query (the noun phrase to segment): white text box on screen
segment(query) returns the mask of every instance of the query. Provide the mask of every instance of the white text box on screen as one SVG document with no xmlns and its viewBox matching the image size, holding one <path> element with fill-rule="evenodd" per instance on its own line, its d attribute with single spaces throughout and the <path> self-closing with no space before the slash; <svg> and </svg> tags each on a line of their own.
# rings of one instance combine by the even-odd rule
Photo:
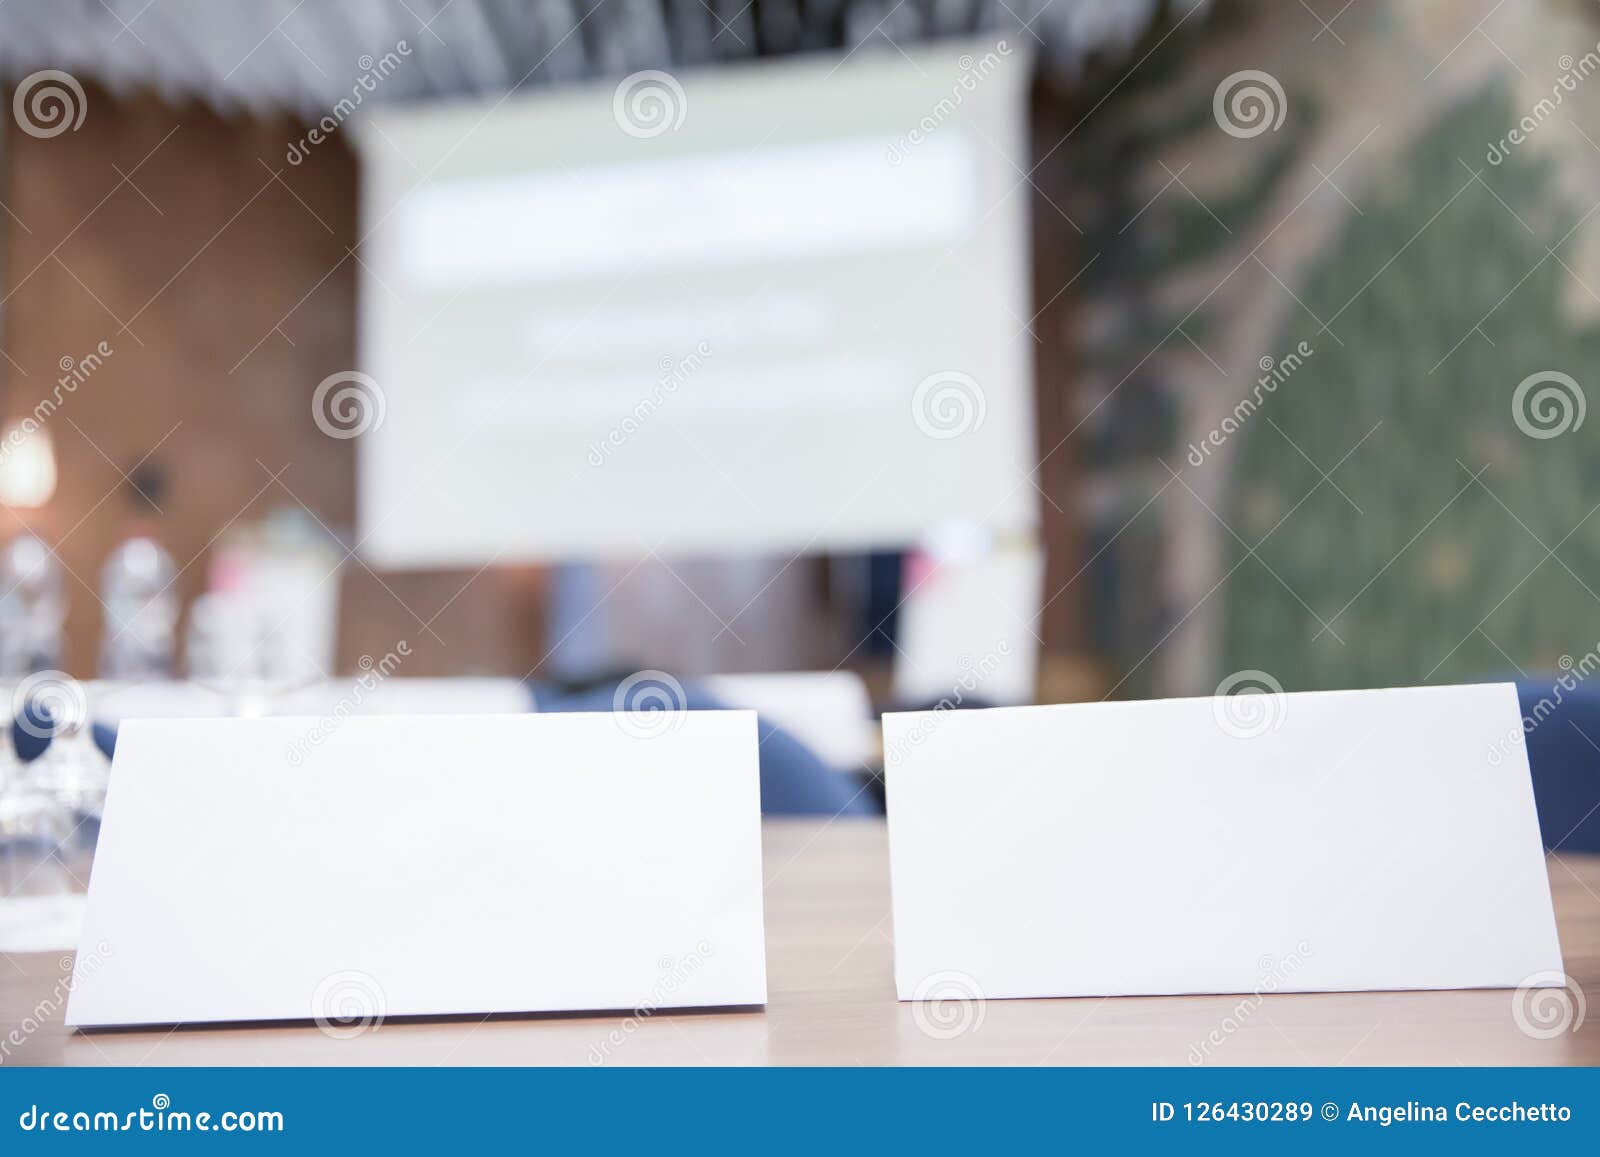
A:
<svg viewBox="0 0 1600 1157">
<path fill-rule="evenodd" d="M 974 158 L 969 141 L 953 136 L 932 141 L 897 166 L 885 163 L 888 139 L 834 141 L 776 149 L 738 150 L 601 167 L 578 174 L 553 172 L 432 183 L 402 204 L 398 226 L 406 281 L 426 288 L 483 289 L 524 281 L 556 281 L 641 270 L 831 256 L 954 242 L 976 218 Z"/>
</svg>

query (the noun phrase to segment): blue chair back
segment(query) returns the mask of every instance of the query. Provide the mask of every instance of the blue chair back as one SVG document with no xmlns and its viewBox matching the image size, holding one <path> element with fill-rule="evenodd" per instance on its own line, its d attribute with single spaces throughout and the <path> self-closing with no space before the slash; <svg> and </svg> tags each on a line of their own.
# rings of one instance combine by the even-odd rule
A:
<svg viewBox="0 0 1600 1157">
<path fill-rule="evenodd" d="M 1600 687 L 1581 684 L 1568 691 L 1560 685 L 1559 674 L 1547 680 L 1518 680 L 1517 688 L 1524 724 L 1524 739 L 1531 772 L 1541 832 L 1547 849 L 1576 852 L 1600 852 Z"/>
</svg>

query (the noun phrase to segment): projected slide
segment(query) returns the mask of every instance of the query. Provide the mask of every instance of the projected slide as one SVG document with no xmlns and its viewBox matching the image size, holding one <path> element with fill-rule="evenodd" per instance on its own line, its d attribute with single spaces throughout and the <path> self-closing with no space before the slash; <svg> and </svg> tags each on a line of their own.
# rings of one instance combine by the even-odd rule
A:
<svg viewBox="0 0 1600 1157">
<path fill-rule="evenodd" d="M 360 532 L 368 559 L 395 568 L 730 551 L 822 551 L 911 545 L 931 526 L 966 519 L 1004 531 L 1031 529 L 1036 518 L 1027 267 L 1024 101 L 1029 64 L 1019 47 L 986 43 L 917 54 L 868 54 L 697 75 L 639 74 L 618 85 L 378 113 L 362 127 L 361 367 L 383 395 L 382 419 L 358 439 Z"/>
</svg>

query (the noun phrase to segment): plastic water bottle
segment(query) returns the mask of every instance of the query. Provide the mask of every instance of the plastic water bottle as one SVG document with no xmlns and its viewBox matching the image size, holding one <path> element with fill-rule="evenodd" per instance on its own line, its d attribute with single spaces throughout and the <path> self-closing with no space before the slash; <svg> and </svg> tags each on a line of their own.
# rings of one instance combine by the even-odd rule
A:
<svg viewBox="0 0 1600 1157">
<path fill-rule="evenodd" d="M 18 534 L 0 552 L 0 679 L 11 683 L 32 672 L 59 667 L 64 613 L 61 588 L 60 567 L 44 543 L 29 533 Z"/>
<path fill-rule="evenodd" d="M 72 888 L 69 838 L 75 830 L 72 808 L 54 792 L 54 771 L 40 760 L 25 766 L 16 754 L 16 734 L 6 734 L 0 749 L 0 952 L 30 952 L 65 948 L 74 943 L 84 897 Z M 11 718 L 18 705 L 18 690 L 28 675 L 59 667 L 64 610 L 60 566 L 43 542 L 24 532 L 0 548 L 0 686 L 1 732 L 21 726 L 37 729 L 40 719 L 35 711 L 23 725 Z M 34 730 L 21 738 L 33 738 Z"/>
<path fill-rule="evenodd" d="M 102 572 L 101 587 L 106 614 L 100 665 L 102 678 L 125 680 L 163 678 L 173 673 L 178 597 L 173 587 L 176 571 L 169 553 L 151 537 L 137 536 L 126 540 L 113 551 Z"/>
</svg>

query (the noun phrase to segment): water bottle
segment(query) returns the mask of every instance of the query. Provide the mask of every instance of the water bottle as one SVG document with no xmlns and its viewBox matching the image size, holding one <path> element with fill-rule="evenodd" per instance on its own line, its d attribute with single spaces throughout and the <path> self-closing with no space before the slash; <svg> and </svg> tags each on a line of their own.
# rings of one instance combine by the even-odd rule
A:
<svg viewBox="0 0 1600 1157">
<path fill-rule="evenodd" d="M 106 614 L 100 665 L 101 676 L 108 679 L 133 680 L 169 677 L 173 669 L 179 597 L 173 587 L 177 569 L 167 551 L 153 538 L 138 535 L 123 542 L 113 552 L 102 571 L 101 588 Z"/>
<path fill-rule="evenodd" d="M 25 533 L 10 540 L 0 552 L 0 711 L 4 715 L 0 730 L 24 729 L 24 735 L 6 734 L 0 748 L 0 952 L 29 952 L 69 947 L 75 939 L 84 896 L 73 885 L 71 836 L 77 822 L 72 807 L 54 790 L 56 773 L 45 759 L 25 765 L 17 754 L 17 739 L 32 741 L 22 746 L 36 748 L 42 718 L 31 698 L 29 675 L 45 679 L 60 663 L 64 608 L 59 564 L 41 540 Z M 13 717 L 26 708 L 28 716 L 20 722 Z M 78 862 L 78 875 L 85 873 L 87 864 Z"/>
<path fill-rule="evenodd" d="M 33 672 L 56 668 L 60 665 L 64 610 L 59 564 L 42 541 L 30 533 L 16 535 L 0 552 L 0 679 L 10 684 Z"/>
</svg>

